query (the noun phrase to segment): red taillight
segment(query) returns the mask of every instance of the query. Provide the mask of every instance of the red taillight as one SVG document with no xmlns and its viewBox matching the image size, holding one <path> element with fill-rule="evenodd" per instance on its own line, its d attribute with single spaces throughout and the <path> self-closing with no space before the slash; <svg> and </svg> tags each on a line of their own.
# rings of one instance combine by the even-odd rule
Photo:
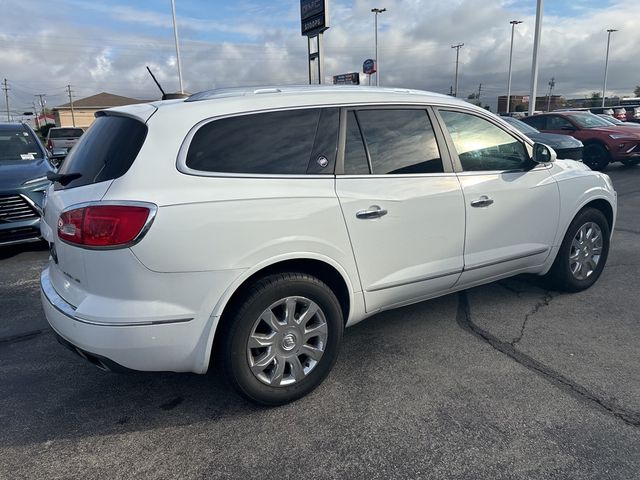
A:
<svg viewBox="0 0 640 480">
<path fill-rule="evenodd" d="M 59 238 L 69 243 L 90 247 L 110 247 L 125 246 L 137 238 L 142 231 L 152 212 L 152 207 L 124 205 L 92 205 L 85 207 L 74 209 L 63 213 L 58 220 L 58 234 Z"/>
<path fill-rule="evenodd" d="M 53 146 L 52 140 L 50 139 L 48 139 L 47 142 L 47 149 L 52 150 Z"/>
</svg>

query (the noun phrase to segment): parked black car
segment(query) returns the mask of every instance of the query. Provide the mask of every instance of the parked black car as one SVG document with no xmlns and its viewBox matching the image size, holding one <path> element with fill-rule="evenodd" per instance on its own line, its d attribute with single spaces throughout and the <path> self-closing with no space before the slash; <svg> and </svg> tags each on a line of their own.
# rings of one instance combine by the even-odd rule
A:
<svg viewBox="0 0 640 480">
<path fill-rule="evenodd" d="M 545 144 L 551 147 L 556 151 L 558 158 L 563 159 L 582 160 L 583 144 L 581 141 L 570 136 L 564 135 L 545 133 L 541 132 L 535 128 L 515 118 L 503 115 L 502 119 L 534 141 Z"/>
<path fill-rule="evenodd" d="M 37 241 L 40 237 L 40 218 L 46 190 L 50 183 L 46 176 L 48 172 L 54 171 L 44 147 L 33 131 L 28 125 L 19 123 L 0 123 L 0 246 L 24 242 Z"/>
</svg>

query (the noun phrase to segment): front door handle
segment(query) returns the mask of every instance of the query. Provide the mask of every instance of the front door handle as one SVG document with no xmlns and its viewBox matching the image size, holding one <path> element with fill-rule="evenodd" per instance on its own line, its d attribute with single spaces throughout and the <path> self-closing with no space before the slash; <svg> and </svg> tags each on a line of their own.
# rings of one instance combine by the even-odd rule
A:
<svg viewBox="0 0 640 480">
<path fill-rule="evenodd" d="M 372 219 L 379 218 L 387 214 L 389 212 L 385 209 L 384 209 L 377 205 L 374 205 L 365 210 L 361 210 L 356 213 L 356 217 L 359 219 Z"/>
<path fill-rule="evenodd" d="M 485 195 L 482 195 L 482 196 L 475 200 L 471 201 L 470 206 L 478 208 L 487 207 L 493 204 L 494 200 L 489 197 Z"/>
</svg>

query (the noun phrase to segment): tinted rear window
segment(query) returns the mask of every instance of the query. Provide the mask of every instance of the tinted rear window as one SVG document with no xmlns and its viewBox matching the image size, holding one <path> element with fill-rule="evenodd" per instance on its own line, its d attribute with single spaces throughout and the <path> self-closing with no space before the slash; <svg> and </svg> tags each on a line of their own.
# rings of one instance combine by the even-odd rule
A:
<svg viewBox="0 0 640 480">
<path fill-rule="evenodd" d="M 338 118 L 336 109 L 330 109 L 322 113 L 321 108 L 300 110 L 283 111 L 237 116 L 214 121 L 201 127 L 194 136 L 187 153 L 186 164 L 190 169 L 212 172 L 257 174 L 282 174 L 333 173 L 337 138 Z M 314 150 L 314 142 L 318 146 Z"/>
<path fill-rule="evenodd" d="M 42 152 L 35 138 L 26 128 L 20 125 L 14 126 L 0 126 L 0 162 L 20 160 L 32 160 L 42 158 Z"/>
<path fill-rule="evenodd" d="M 59 128 L 55 129 L 51 129 L 49 132 L 49 138 L 77 138 L 82 136 L 83 130 L 79 128 Z"/>
<path fill-rule="evenodd" d="M 147 132 L 147 126 L 139 121 L 131 118 L 118 116 L 99 116 L 88 130 L 80 139 L 66 158 L 58 172 L 62 174 L 80 173 L 81 177 L 72 181 L 64 187 L 56 183 L 56 189 L 63 188 L 71 188 L 115 179 L 123 175 L 133 163 L 144 142 Z"/>
</svg>

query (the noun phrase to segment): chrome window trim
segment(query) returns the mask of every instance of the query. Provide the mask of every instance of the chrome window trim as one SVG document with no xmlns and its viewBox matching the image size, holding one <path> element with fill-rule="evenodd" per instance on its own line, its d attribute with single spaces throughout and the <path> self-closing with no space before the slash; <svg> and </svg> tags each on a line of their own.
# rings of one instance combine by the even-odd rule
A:
<svg viewBox="0 0 640 480">
<path fill-rule="evenodd" d="M 198 130 L 204 125 L 214 121 L 240 116 L 284 111 L 310 109 L 337 108 L 341 109 L 371 107 L 376 108 L 404 108 L 411 107 L 421 109 L 445 107 L 449 104 L 432 101 L 426 103 L 413 101 L 405 102 L 395 100 L 388 102 L 346 102 L 322 104 L 314 104 L 295 106 L 287 106 L 244 111 L 213 116 L 202 119 L 191 128 L 183 140 L 179 149 L 176 161 L 176 167 L 179 172 L 187 175 L 203 177 L 238 178 L 304 179 L 325 178 L 335 178 L 335 173 L 329 174 L 267 174 L 211 172 L 193 169 L 186 165 L 186 156 L 192 140 Z M 340 116 L 339 139 L 335 170 L 339 172 L 338 165 L 343 168 L 344 154 L 344 145 L 343 130 L 344 126 L 342 110 Z"/>
<path fill-rule="evenodd" d="M 113 250 L 129 248 L 140 242 L 148 232 L 157 214 L 158 208 L 156 204 L 150 202 L 125 200 L 121 201 L 115 200 L 103 201 L 97 200 L 70 205 L 61 211 L 59 216 L 69 211 L 90 206 L 135 206 L 149 208 L 150 212 L 146 221 L 138 235 L 128 243 L 112 246 L 91 246 L 81 245 L 69 242 L 59 237 L 57 226 L 55 227 L 56 237 L 62 242 L 72 246 L 89 250 Z"/>
</svg>

